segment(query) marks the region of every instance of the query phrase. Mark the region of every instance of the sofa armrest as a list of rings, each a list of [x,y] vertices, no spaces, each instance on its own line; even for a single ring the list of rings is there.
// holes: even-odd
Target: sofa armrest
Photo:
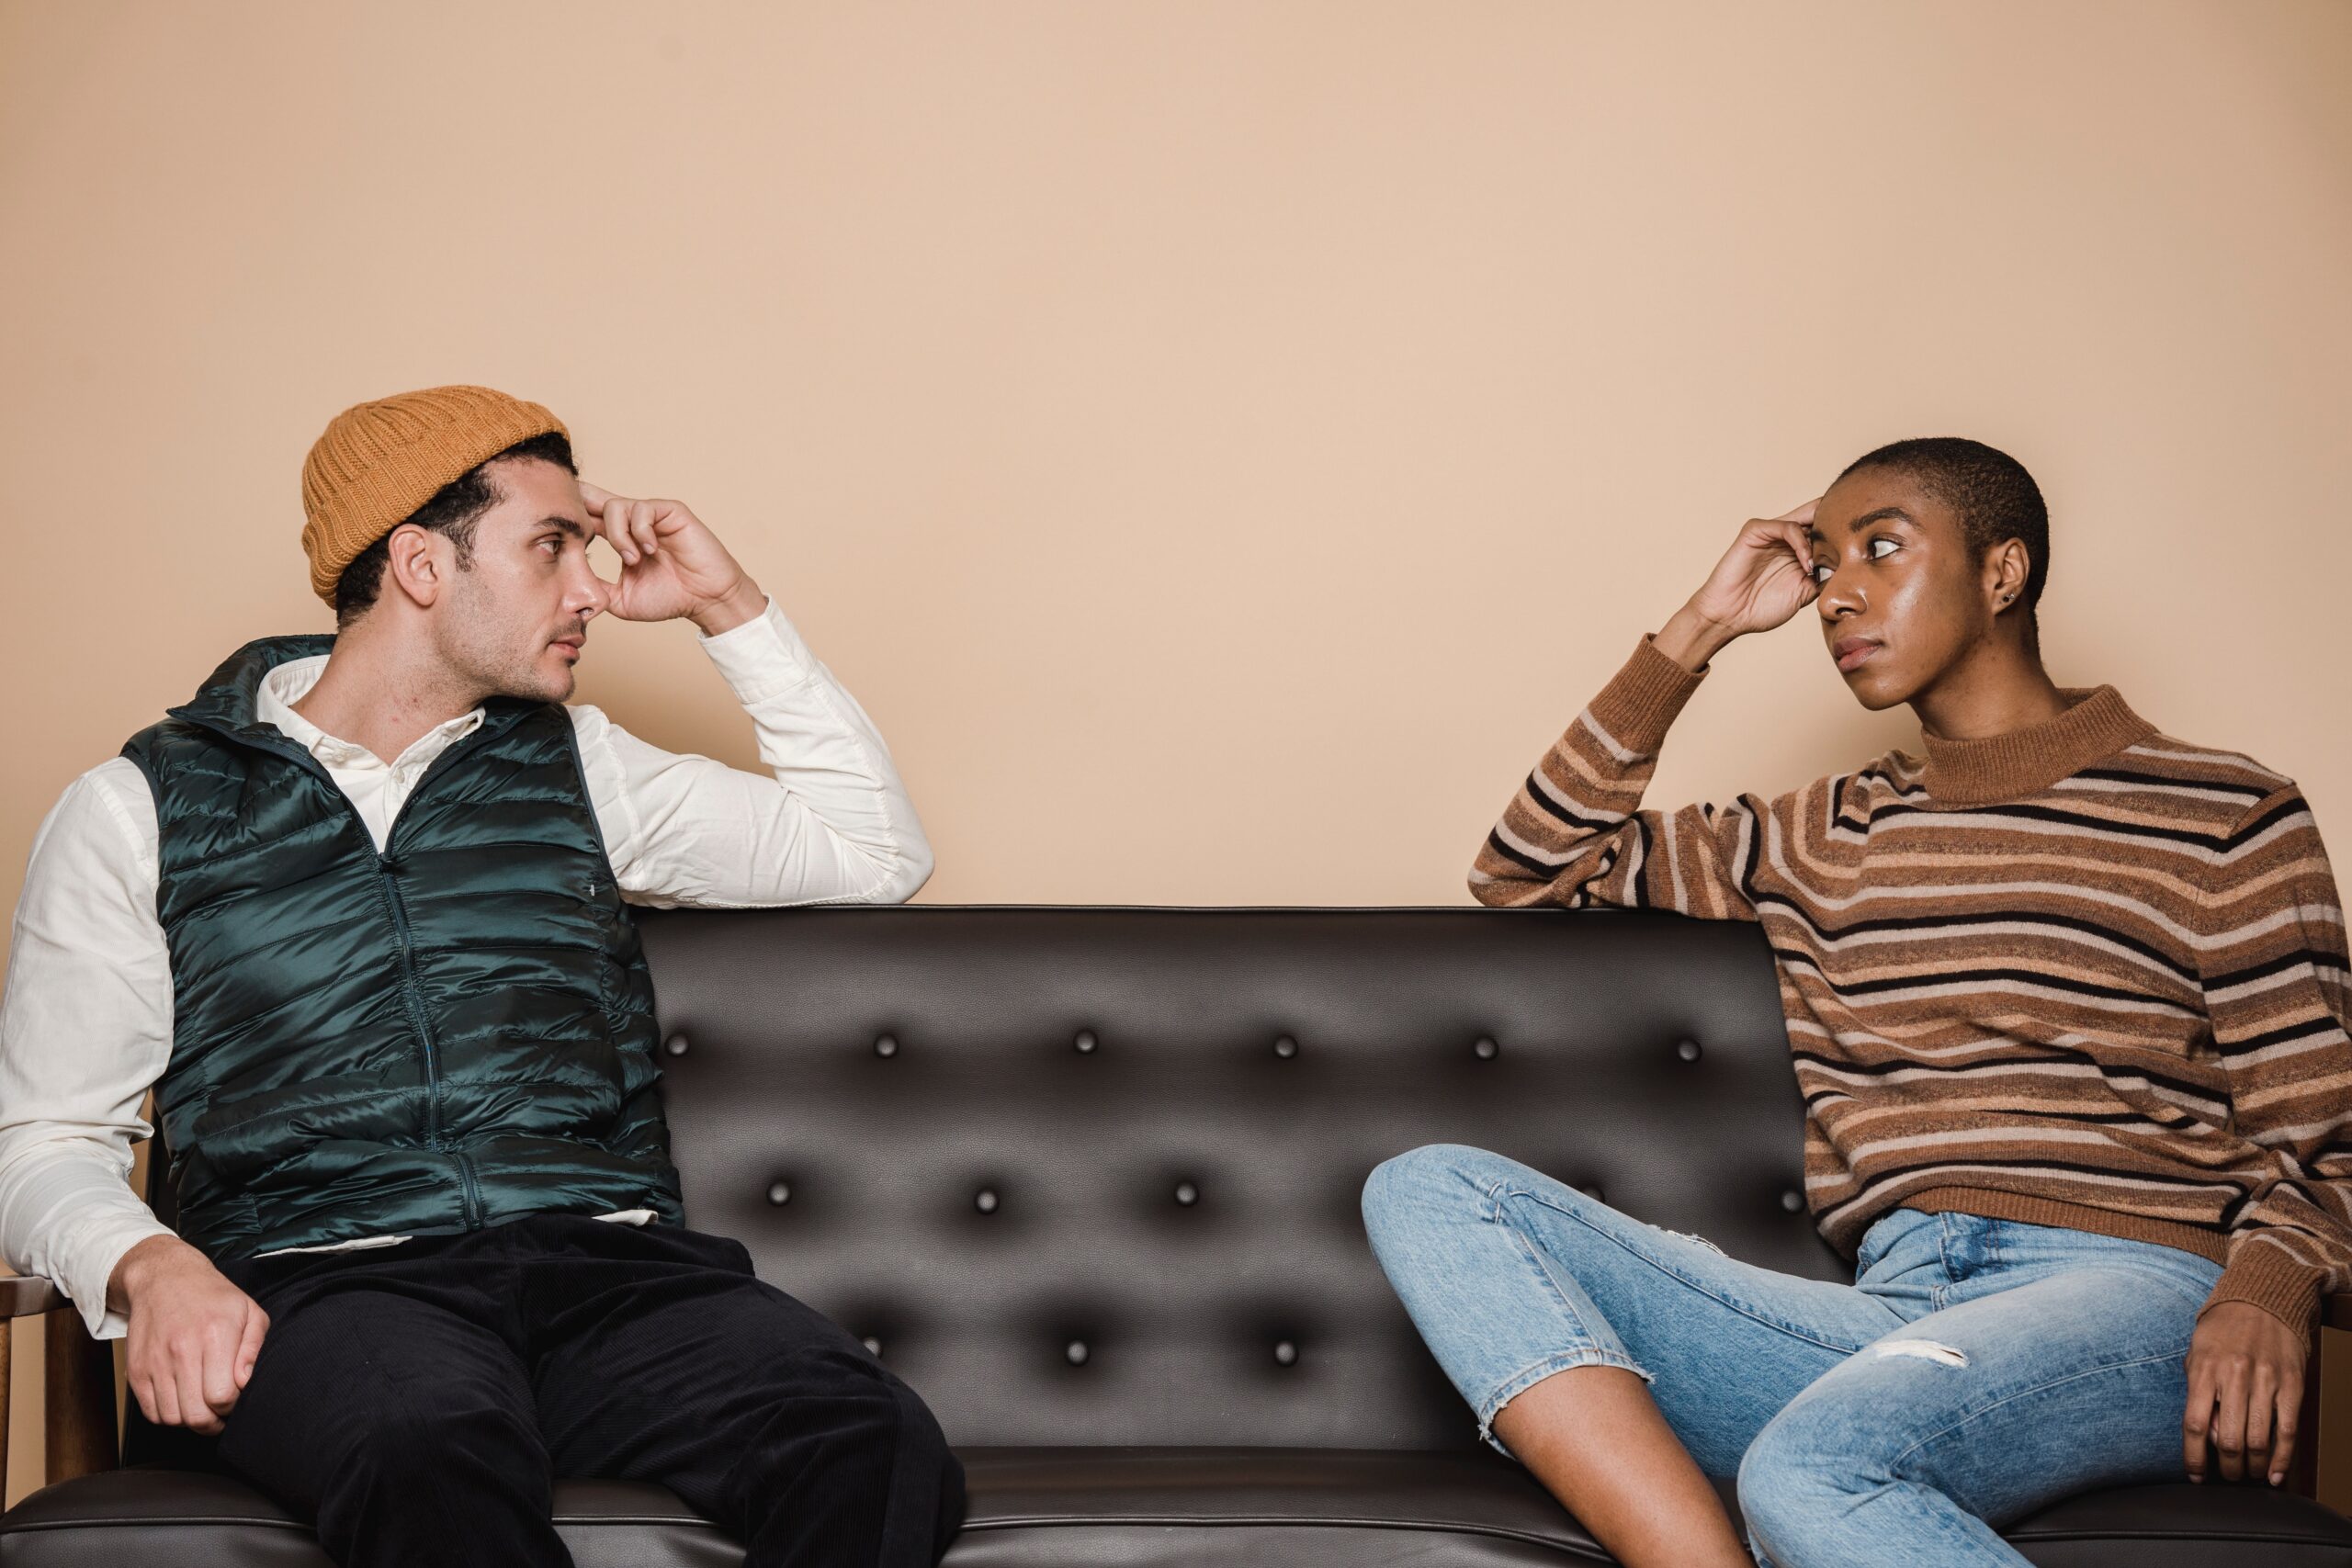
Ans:
[[[12,1276],[0,1280],[0,1320],[33,1316],[69,1307],[70,1302],[51,1281],[39,1277]]]
[[[2318,1499],[2321,1464],[2324,1369],[2331,1348],[2327,1330],[2352,1331],[2352,1293],[2324,1295],[2322,1299],[2318,1329],[2313,1336],[2300,1416],[2297,1456],[2291,1466],[2290,1488],[2302,1495]],[[2341,1507],[2341,1499],[2319,1499]],[[2336,1443],[2328,1444],[2328,1453],[2333,1458]]]
[[[12,1325],[18,1318],[40,1319],[45,1336],[45,1483],[52,1483],[115,1466],[119,1461],[112,1343],[89,1337],[68,1298],[52,1281],[36,1277],[0,1277],[0,1495],[5,1495],[10,1420]]]

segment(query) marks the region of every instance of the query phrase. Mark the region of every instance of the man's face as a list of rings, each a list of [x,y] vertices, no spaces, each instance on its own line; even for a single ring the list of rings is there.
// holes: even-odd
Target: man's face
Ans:
[[[607,604],[607,587],[591,570],[586,554],[590,525],[574,476],[554,464],[535,458],[515,458],[492,465],[486,475],[502,496],[476,523],[469,569],[453,572],[443,613],[435,616],[443,657],[485,693],[552,702],[567,701],[576,686],[573,668],[583,651],[587,622]]]
[[[1861,705],[1875,712],[1907,700],[1950,667],[1992,626],[1977,563],[1957,515],[1903,472],[1868,468],[1838,480],[1818,503],[1811,528],[1814,576],[1823,585],[1815,604],[1831,658]]]

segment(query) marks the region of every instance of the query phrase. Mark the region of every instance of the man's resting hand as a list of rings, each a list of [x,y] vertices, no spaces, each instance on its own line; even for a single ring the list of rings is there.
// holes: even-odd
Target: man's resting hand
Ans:
[[[226,1279],[201,1252],[175,1237],[157,1235],[138,1243],[122,1257],[108,1281],[108,1303],[128,1315],[128,1386],[149,1420],[209,1435],[219,1433],[251,1376],[268,1325],[268,1318],[253,1300]]]

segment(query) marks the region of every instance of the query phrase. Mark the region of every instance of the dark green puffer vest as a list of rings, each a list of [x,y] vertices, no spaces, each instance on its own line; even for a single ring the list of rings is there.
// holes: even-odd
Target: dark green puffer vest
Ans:
[[[591,1214],[643,1207],[675,1224],[682,1214],[658,1094],[651,983],[594,817],[569,715],[558,705],[492,697],[481,725],[434,760],[402,807],[380,855],[356,808],[313,757],[254,715],[261,679],[277,663],[329,651],[331,637],[261,638],[237,650],[187,704],[124,745],[155,795],[160,837],[158,912],[168,943],[175,1007],[174,1048],[156,1094],[183,1237],[218,1260],[371,1235],[467,1231],[547,1211]]]

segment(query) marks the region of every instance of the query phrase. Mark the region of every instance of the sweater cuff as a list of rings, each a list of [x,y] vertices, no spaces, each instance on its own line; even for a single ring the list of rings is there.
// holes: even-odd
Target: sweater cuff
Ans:
[[[1655,646],[1654,634],[1645,633],[1628,661],[1592,701],[1588,711],[1593,722],[1623,750],[1644,757],[1657,753],[1671,724],[1704,679],[1704,668],[1698,671],[1687,670]]]
[[[2300,1262],[2277,1246],[2239,1243],[2199,1314],[2225,1301],[2243,1301],[2267,1312],[2298,1335],[2308,1338],[2315,1329],[2324,1269]]]

